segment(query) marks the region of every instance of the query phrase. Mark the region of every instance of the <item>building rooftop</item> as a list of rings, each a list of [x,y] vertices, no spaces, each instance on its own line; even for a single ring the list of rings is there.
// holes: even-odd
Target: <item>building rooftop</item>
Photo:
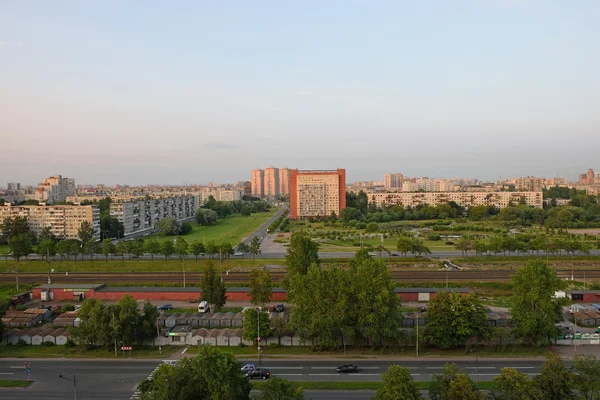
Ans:
[[[45,289],[81,289],[83,290],[88,289],[92,289],[96,290],[104,286],[104,284],[46,284],[38,287],[36,288]]]

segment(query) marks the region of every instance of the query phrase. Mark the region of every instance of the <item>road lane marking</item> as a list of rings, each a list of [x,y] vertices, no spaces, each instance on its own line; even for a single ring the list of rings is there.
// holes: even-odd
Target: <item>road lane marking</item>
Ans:
[[[14,375],[14,372],[9,372],[11,373],[0,373],[0,375]]]
[[[465,369],[496,369],[496,367],[465,367]]]
[[[527,366],[517,366],[515,367],[502,367],[504,368],[521,369],[533,369],[537,367]]]
[[[341,376],[341,374],[309,374],[309,376]]]
[[[277,376],[301,376],[304,374],[277,374]]]
[[[181,352],[182,356],[188,349],[187,347]]]
[[[25,369],[25,366],[11,366],[8,368],[17,369]]]
[[[427,367],[424,369],[433,369],[437,370],[438,369],[440,370],[444,367]]]
[[[420,374],[411,374],[411,376],[420,376]]]
[[[332,366],[328,367],[309,367],[312,369],[331,369],[329,370],[334,369],[338,367],[335,366]]]
[[[301,370],[304,368],[302,367],[287,367],[283,366],[275,367],[270,367],[266,366],[263,368],[274,369],[284,369],[297,370]]]
[[[379,369],[379,367],[359,367],[359,370],[366,369]]]

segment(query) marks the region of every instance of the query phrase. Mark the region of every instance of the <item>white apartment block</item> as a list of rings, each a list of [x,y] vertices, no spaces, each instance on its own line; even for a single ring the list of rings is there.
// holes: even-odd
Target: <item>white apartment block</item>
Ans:
[[[141,200],[131,202],[111,203],[110,208],[110,215],[118,219],[124,226],[124,235],[126,236],[139,232],[154,229],[159,221],[164,218],[174,218],[180,221],[194,218],[198,205],[196,196],[188,196],[184,197],[177,197]]]
[[[222,201],[227,202],[241,200],[243,193],[240,189],[233,189],[217,188],[211,187],[209,188],[203,188],[198,192],[194,195],[197,197],[197,204],[204,204],[209,198],[211,196],[217,201]]]
[[[403,174],[399,173],[394,173],[396,174],[385,174],[384,177],[384,187],[387,189],[402,188],[403,184],[404,177]]]
[[[38,185],[35,197],[36,200],[47,203],[62,202],[66,201],[67,196],[74,196],[76,188],[74,178],[64,178],[60,175],[56,175],[45,179],[43,182]]]
[[[94,237],[99,240],[100,232],[100,214],[98,206],[71,206],[67,205],[47,206],[7,206],[0,206],[0,221],[7,217],[14,217],[19,216],[26,217],[30,228],[34,233],[39,234],[45,228],[49,227],[52,233],[57,237],[63,239],[78,239],[78,230],[80,229],[81,223],[85,221],[89,222],[94,230]]]
[[[520,178],[516,178],[514,181],[516,190],[521,191],[536,191],[534,192],[540,191],[544,188],[545,182],[545,178],[529,177],[524,177]]]
[[[386,205],[399,205],[405,207],[415,207],[427,204],[433,206],[448,203],[453,201],[463,207],[469,208],[473,206],[486,205],[495,206],[499,208],[504,208],[510,205],[517,205],[523,202],[533,207],[542,208],[543,204],[542,192],[428,192],[406,193],[402,192],[386,193],[367,192],[369,203],[373,203],[379,207]]]

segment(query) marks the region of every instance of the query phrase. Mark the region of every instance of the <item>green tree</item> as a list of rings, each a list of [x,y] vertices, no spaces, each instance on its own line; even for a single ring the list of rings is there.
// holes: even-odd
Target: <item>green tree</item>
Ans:
[[[196,212],[195,217],[198,224],[202,226],[212,226],[217,224],[218,216],[217,212],[213,210],[204,208],[199,208]]]
[[[168,258],[174,254],[175,250],[173,242],[170,240],[166,240],[160,244],[161,248],[161,254],[166,257],[165,258],[168,262]]]
[[[91,224],[87,221],[83,221],[80,226],[78,230],[78,235],[79,239],[84,247],[89,241],[93,240],[94,236],[94,230]]]
[[[340,218],[344,223],[348,223],[352,220],[360,220],[362,217],[362,213],[357,208],[351,207],[346,207],[346,208],[342,210],[340,214]]]
[[[254,341],[258,346],[257,339],[259,337],[264,340],[271,335],[272,331],[268,313],[263,310],[259,311],[255,308],[249,308],[244,311],[243,328],[244,332],[243,335],[244,339]],[[258,323],[260,318],[260,324]],[[259,329],[259,324],[260,326],[260,332]]]
[[[9,252],[14,259],[18,262],[22,257],[26,257],[33,252],[33,247],[32,243],[31,238],[28,234],[18,234],[17,236],[13,236],[8,244]]]
[[[485,400],[485,395],[478,390],[475,384],[463,370],[454,364],[445,364],[442,368],[442,373],[433,376],[429,389],[429,398],[432,400],[458,400],[456,399],[475,400]]]
[[[261,254],[261,244],[260,240],[257,236],[253,236],[251,240],[249,248],[249,251],[252,256],[252,257],[254,261],[256,255]]]
[[[285,379],[275,376],[268,380],[265,384],[261,386],[260,393],[251,397],[254,400],[303,400],[304,396],[303,389],[295,383],[289,381]]]
[[[87,299],[82,302],[78,315],[80,322],[78,326],[69,329],[76,341],[81,344],[87,349],[91,349],[97,346],[107,338],[106,325],[110,318],[106,306],[101,300],[95,299]]]
[[[243,257],[243,254],[251,252],[250,251],[250,246],[244,242],[240,242],[236,247],[238,252],[241,252]]]
[[[137,309],[137,303],[135,299],[127,293],[126,295],[117,302],[117,306],[118,312],[115,319],[115,330],[118,343],[126,346],[131,345],[137,341],[137,333],[139,321],[139,313]]]
[[[131,242],[132,244],[130,250],[131,254],[133,254],[137,259],[139,262],[139,258],[144,254],[145,250],[145,242],[143,238],[136,238],[135,240]]]
[[[208,241],[205,246],[206,254],[208,254],[210,258],[213,258],[214,254],[218,253],[218,248],[215,242],[211,240],[212,241]]]
[[[29,226],[27,221],[27,217],[23,216],[17,216],[15,217],[6,217],[0,225],[0,230],[2,233],[2,235],[10,240],[13,237],[20,235],[26,234],[30,232]]]
[[[60,240],[56,245],[56,249],[57,253],[62,257],[60,258],[67,257],[67,261],[70,254],[70,246],[67,240]]]
[[[574,386],[577,391],[583,400],[600,400],[600,364],[593,355],[585,355],[576,357],[571,367],[574,378]]]
[[[430,301],[427,312],[425,339],[430,343],[444,349],[456,347],[468,340],[472,338],[482,338],[490,331],[488,321],[486,308],[475,295],[463,295],[459,293],[447,292],[438,292],[435,297]]]
[[[572,390],[574,383],[574,376],[564,364],[561,358],[553,353],[548,353],[547,358],[539,374],[534,377],[534,382],[538,389],[544,393],[543,400],[567,400],[576,398]]]
[[[455,379],[450,382],[449,387],[447,394],[449,399],[474,400],[486,400],[487,398],[485,394],[479,390],[475,384],[469,376],[464,373],[460,373]]]
[[[413,255],[417,255],[418,254],[420,256],[424,254],[431,254],[431,251],[429,247],[425,245],[423,241],[416,238],[413,238],[411,242],[411,250],[410,250]]]
[[[50,239],[43,239],[38,246],[38,252],[41,256],[46,258],[46,261],[49,261],[49,257],[54,257],[56,254],[56,242]]]
[[[179,234],[181,230],[181,226],[176,219],[171,217],[167,217],[160,220],[158,224],[160,231],[167,236],[174,236]]]
[[[40,243],[46,240],[51,240],[49,241],[55,242],[56,241],[56,237],[53,233],[51,228],[47,226],[48,227],[43,228],[38,237],[38,239],[39,243]]]
[[[473,245],[471,241],[467,239],[462,239],[454,246],[459,250],[460,250],[463,255],[463,256],[467,255],[469,251],[473,249]]]
[[[129,249],[126,241],[119,241],[115,246],[115,253],[116,255],[120,255],[122,258],[123,261],[124,259],[125,254],[127,254]]]
[[[374,233],[378,231],[379,229],[379,228],[378,224],[374,222],[371,222],[366,225],[365,230],[366,233]]]
[[[151,255],[152,262],[155,255],[161,254],[161,246],[159,242],[154,240],[150,240],[146,242],[145,243],[145,251]]]
[[[108,261],[108,257],[115,252],[115,247],[111,240],[112,239],[104,239],[102,242],[101,247],[101,251],[104,256],[105,256],[105,260]]]
[[[288,272],[292,274],[296,274],[305,275],[311,265],[320,266],[320,260],[318,254],[319,244],[311,240],[310,236],[305,232],[297,232],[292,234],[285,259]]]
[[[528,262],[526,266],[518,269],[516,274],[512,276],[513,290],[513,306],[511,310],[513,328],[512,332],[515,337],[523,339],[534,345],[546,342],[550,338],[557,334],[555,323],[562,320],[562,311],[559,301],[554,298],[554,293],[561,288],[561,282],[555,271],[548,267],[546,263],[540,260],[533,260]]]
[[[152,304],[148,300],[144,304],[143,311],[139,318],[137,333],[137,341],[140,345],[146,340],[154,339],[157,335],[156,326],[156,321],[159,314],[157,308]]]
[[[269,270],[261,270],[256,268],[251,271],[250,276],[250,291],[251,303],[256,306],[263,306],[268,303],[269,303],[272,292],[273,285]]]
[[[87,242],[86,241],[85,246],[85,247],[81,250],[90,256],[90,259],[93,263],[94,259],[94,254],[96,254],[99,250],[99,245],[96,241],[91,240]]]
[[[410,238],[405,236],[401,236],[398,241],[397,244],[397,250],[405,255],[406,257],[407,253],[411,252],[412,246],[412,241]]]
[[[543,400],[543,393],[536,386],[533,381],[528,378],[527,374],[518,372],[516,369],[510,368],[502,368],[502,372],[500,376],[494,377],[495,387],[493,391],[493,398],[496,400]]]
[[[188,247],[189,247],[187,243],[183,237],[179,236],[180,237],[177,237],[174,245],[174,249],[175,253],[179,256],[180,260],[183,261],[183,258],[187,255],[189,250]]]
[[[203,243],[198,241],[195,241],[190,244],[190,253],[194,255],[197,262],[198,256],[205,253],[205,247]]]
[[[474,243],[474,248],[476,252],[476,254],[483,255],[490,250],[488,245],[485,240],[476,240]]]
[[[151,380],[143,380],[138,388],[141,392],[140,396],[142,400],[193,400],[204,399],[227,400],[249,400],[251,386],[248,380],[241,371],[241,365],[234,355],[226,353],[222,353],[213,346],[201,346],[198,355],[194,358],[184,358],[174,365],[161,364],[153,375]]]
[[[391,365],[387,372],[382,375],[383,385],[380,389],[377,390],[374,400],[395,400],[399,399],[408,400],[420,400],[424,399],[421,395],[419,386],[412,377],[409,369],[398,365]]]
[[[204,268],[203,275],[201,280],[202,300],[206,301],[210,304],[210,309],[216,311],[220,310],[226,304],[226,288],[221,278],[210,261]]]

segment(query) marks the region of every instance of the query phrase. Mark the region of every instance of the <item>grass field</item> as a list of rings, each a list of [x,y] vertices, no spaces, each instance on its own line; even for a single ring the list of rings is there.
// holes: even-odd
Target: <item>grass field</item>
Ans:
[[[22,380],[0,380],[0,387],[26,387],[33,383],[32,381]]]
[[[52,358],[59,357],[80,358],[128,358],[130,353],[118,351],[117,357],[115,357],[114,350],[97,349],[91,350],[86,350],[82,347],[77,346],[73,347],[59,346],[26,346],[4,345],[0,347],[0,357],[13,358]],[[170,346],[162,346],[162,354],[160,354],[157,347],[146,347],[142,349],[134,349],[131,353],[131,358],[156,358],[167,357],[177,351],[181,351],[180,347]]]
[[[235,247],[242,239],[246,238],[277,213],[278,209],[274,209],[268,212],[251,214],[251,216],[243,216],[239,214],[232,215],[219,219],[217,225],[213,226],[200,226],[195,222],[191,222],[193,230],[188,235],[183,236],[189,244],[195,240],[206,243],[212,241],[217,243],[224,242],[231,242]],[[156,238],[160,241],[173,240],[173,237],[164,236],[159,234]],[[151,240],[154,236],[149,236],[146,240]]]

